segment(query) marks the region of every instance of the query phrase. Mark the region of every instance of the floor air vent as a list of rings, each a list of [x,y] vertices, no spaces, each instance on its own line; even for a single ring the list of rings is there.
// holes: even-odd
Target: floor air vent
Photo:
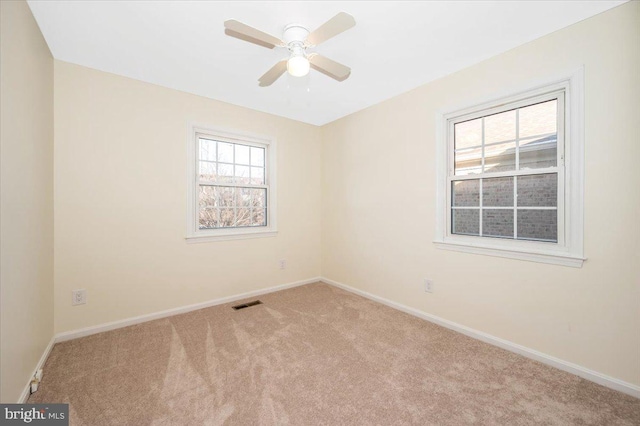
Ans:
[[[257,300],[255,301],[250,302],[243,304],[238,305],[231,307],[235,310],[239,310],[254,306],[262,304],[263,303],[259,300]]]

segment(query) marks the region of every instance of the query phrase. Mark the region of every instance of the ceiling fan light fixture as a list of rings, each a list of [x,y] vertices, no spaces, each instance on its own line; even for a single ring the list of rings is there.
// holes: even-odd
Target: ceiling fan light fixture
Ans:
[[[312,32],[302,25],[296,24],[290,24],[285,27],[282,39],[271,35],[234,19],[224,21],[225,34],[255,44],[271,49],[278,47],[287,49],[290,54],[289,58],[284,58],[280,60],[258,79],[259,87],[266,87],[272,84],[286,72],[295,77],[302,77],[308,75],[312,64],[314,70],[318,71],[339,82],[343,81],[348,78],[352,70],[346,66],[314,52],[307,55],[307,49],[318,45],[334,37],[351,28],[355,25],[355,19],[346,12],[340,12]]]
[[[287,62],[287,70],[289,74],[295,77],[301,77],[305,76],[309,73],[310,67],[310,63],[308,59],[303,55],[292,55]]]

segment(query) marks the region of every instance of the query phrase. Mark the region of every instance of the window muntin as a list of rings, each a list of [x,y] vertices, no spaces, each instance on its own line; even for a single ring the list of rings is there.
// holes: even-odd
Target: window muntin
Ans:
[[[564,114],[564,91],[559,91],[465,116],[449,120],[450,162],[448,177],[448,235],[484,237],[552,243],[563,243],[563,202],[564,166],[563,162]]]
[[[248,142],[230,142],[214,136],[197,133],[197,183],[198,187],[197,202],[197,226],[199,231],[232,228],[266,227],[268,222],[269,186],[267,168],[267,146]]]

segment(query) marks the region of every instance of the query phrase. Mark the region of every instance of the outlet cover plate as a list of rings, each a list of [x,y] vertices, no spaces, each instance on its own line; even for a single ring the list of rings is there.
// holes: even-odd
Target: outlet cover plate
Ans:
[[[77,305],[86,304],[87,302],[87,291],[84,289],[80,289],[76,290],[72,290],[72,304],[73,306]]]

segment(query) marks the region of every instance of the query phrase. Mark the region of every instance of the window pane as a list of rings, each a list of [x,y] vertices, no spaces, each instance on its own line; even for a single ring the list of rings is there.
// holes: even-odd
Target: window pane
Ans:
[[[252,213],[254,213],[252,215],[251,226],[266,226],[266,210],[264,209],[254,209]]]
[[[550,174],[528,175],[517,177],[518,207],[557,207],[557,193],[558,185],[556,172]]]
[[[256,167],[251,167],[251,183],[254,184],[263,184],[265,183],[264,174],[264,168]]]
[[[479,179],[473,179],[475,180],[456,181],[452,182],[452,206],[479,206]]]
[[[465,175],[481,173],[482,163],[481,164],[482,150],[481,146],[478,148],[470,148],[461,150],[455,152],[455,175]]]
[[[266,207],[266,189],[251,189],[251,207],[255,209],[258,209]]]
[[[530,138],[541,138],[557,133],[557,100],[553,100],[522,108],[519,111],[519,139]]]
[[[214,190],[215,187],[211,186],[199,186],[199,198],[198,200],[200,208],[203,208],[216,206],[216,200]]]
[[[483,236],[504,237],[513,238],[514,230],[514,211],[510,209],[483,209]]]
[[[214,187],[213,192],[216,199],[217,204],[215,205],[222,207],[233,207],[235,204],[235,188],[231,187]]]
[[[240,207],[250,207],[251,205],[251,192],[252,190],[248,188],[236,188],[236,205]]]
[[[199,155],[199,159],[202,160],[216,161],[216,141],[209,140],[200,138],[199,140],[200,146]]]
[[[485,117],[485,144],[488,144],[500,142],[511,142],[516,140],[516,111],[513,110]]]
[[[250,226],[251,224],[251,209],[247,208],[239,208],[237,209],[236,210],[236,226]]]
[[[483,207],[505,207],[514,206],[514,177],[503,177],[499,178],[483,179],[482,186],[483,184]]]
[[[208,207],[233,207],[235,203],[235,188],[231,187],[225,187],[209,186],[201,185],[199,192],[199,205],[201,208]]]
[[[249,165],[249,157],[250,147],[245,145],[235,145],[235,164]]]
[[[518,209],[518,226],[517,224],[518,239],[530,239],[557,242],[557,210],[540,210]]]
[[[484,172],[486,173],[515,170],[515,163],[516,155],[515,157],[516,145],[514,141],[513,143],[501,144],[489,146],[485,146],[485,161]]]
[[[207,181],[216,181],[216,163],[209,162],[203,161],[199,161],[199,179]]]
[[[267,190],[262,188],[244,188],[209,186],[202,185],[199,191],[199,206],[200,210],[199,221],[200,229],[220,228],[246,226],[266,226],[266,196]]]
[[[219,227],[219,209],[215,208],[208,208],[199,210],[199,229],[210,229]]]
[[[236,183],[245,184],[249,184],[250,182],[250,168],[251,167],[247,166],[236,165],[235,168],[235,181]]]
[[[221,208],[220,211],[220,227],[231,227],[235,226],[235,216],[234,209],[232,208]]]
[[[218,168],[217,181],[220,182],[224,182],[229,183],[233,181],[233,165],[225,164],[218,163],[218,165],[217,170]]]
[[[251,165],[254,166],[264,166],[264,161],[265,151],[263,148],[251,147]]]
[[[557,136],[555,134],[541,138],[529,138],[520,141],[520,169],[529,169],[536,168],[555,167],[557,164]]]
[[[532,168],[553,167],[557,165],[557,100],[553,100],[519,109],[520,169]]]
[[[233,163],[234,153],[234,145],[230,143],[218,142],[217,145],[218,152],[217,153],[217,158],[219,162]]]
[[[452,209],[452,234],[479,235],[479,209]]]
[[[454,124],[454,138],[455,150],[469,147],[478,146],[482,144],[482,119],[481,118],[473,120]]]

